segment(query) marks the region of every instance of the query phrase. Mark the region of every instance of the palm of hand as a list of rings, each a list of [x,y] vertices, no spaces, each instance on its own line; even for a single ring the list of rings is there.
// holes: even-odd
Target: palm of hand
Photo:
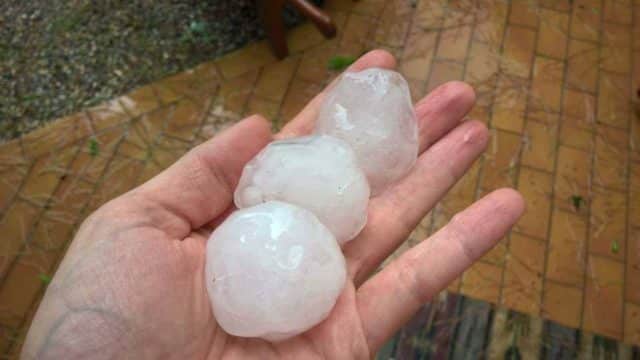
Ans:
[[[149,215],[130,205],[142,201],[129,201],[128,196],[136,197],[135,192],[109,204],[87,220],[78,234],[78,239],[51,287],[47,295],[53,309],[66,314],[64,320],[50,331],[42,342],[45,346],[37,353],[37,358],[96,358],[96,348],[104,358],[156,358],[168,356],[177,358],[270,357],[308,358],[326,356],[333,358],[368,357],[368,350],[359,323],[353,283],[347,285],[331,317],[322,325],[303,335],[275,345],[258,339],[242,339],[227,335],[215,322],[204,286],[203,272],[205,259],[205,244],[208,237],[208,230],[193,232],[183,239],[174,238],[153,226],[148,226]],[[86,336],[84,345],[72,348],[57,345],[71,342],[71,336],[78,337],[77,327],[80,323]],[[42,320],[46,322],[47,314],[41,313]]]
[[[468,168],[487,143],[487,129],[478,122],[459,122],[473,104],[473,93],[465,84],[453,83],[442,87],[416,105],[421,131],[421,155],[415,169],[396,186],[371,201],[368,224],[359,236],[344,247],[349,279],[336,305],[327,319],[304,334],[276,344],[257,339],[236,338],[227,334],[215,322],[204,285],[205,244],[211,229],[232,210],[231,194],[244,164],[271,139],[267,122],[258,116],[250,117],[219,136],[196,148],[163,173],[142,186],[110,202],[87,219],[80,229],[46,294],[35,318],[23,351],[24,358],[252,358],[368,358],[426,301],[450,282],[501,238],[523,211],[522,199],[512,190],[499,190],[489,195],[455,217],[447,226],[369,279],[381,262],[401,243],[420,220]],[[308,105],[283,131],[280,136],[300,135],[310,131],[322,94]],[[353,70],[374,66],[393,67],[394,59],[385,52],[375,51],[366,55],[353,65]]]

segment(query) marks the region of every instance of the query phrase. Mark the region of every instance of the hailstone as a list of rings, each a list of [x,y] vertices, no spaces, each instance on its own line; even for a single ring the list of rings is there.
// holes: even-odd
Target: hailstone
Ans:
[[[277,200],[296,205],[311,211],[334,235],[339,242],[343,243],[355,237],[364,227],[367,217],[367,208],[370,191],[366,177],[359,167],[355,154],[347,144],[335,138],[323,135],[302,137],[272,142],[247,164],[244,169],[234,195],[235,204],[239,208],[249,207],[266,201]]]
[[[235,211],[213,232],[207,244],[205,274],[206,287],[216,320],[228,334],[245,337],[258,337],[271,341],[277,341],[296,335],[309,329],[324,319],[329,314],[344,286],[346,279],[346,264],[339,246],[331,232],[309,211],[297,206],[277,201],[272,201]]]
[[[328,91],[319,113],[316,124],[316,133],[329,135],[342,139],[352,147],[369,181],[372,195],[380,194],[390,185],[407,174],[416,161],[418,150],[418,127],[407,83],[399,73],[389,70],[377,68],[371,68],[358,72],[348,72],[342,75],[334,87]]]

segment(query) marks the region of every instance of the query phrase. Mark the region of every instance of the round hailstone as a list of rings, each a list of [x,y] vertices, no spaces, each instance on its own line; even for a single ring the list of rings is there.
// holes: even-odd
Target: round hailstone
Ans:
[[[413,108],[409,89],[407,83],[399,73],[389,70],[377,68],[372,68],[357,72],[349,72],[344,74],[333,88],[329,90],[320,111],[316,125],[316,132],[333,136],[344,140],[353,148],[368,179],[373,195],[380,194],[391,184],[407,174],[416,161],[418,149],[418,132],[417,121]]]
[[[328,227],[341,244],[355,237],[363,229],[367,219],[367,209],[370,192],[366,177],[359,167],[355,154],[345,142],[329,136],[308,136],[272,142],[245,166],[234,195],[236,207],[241,208],[252,206],[266,201],[277,200],[297,205],[313,212],[324,225]]]
[[[306,331],[327,317],[343,288],[346,278],[346,264],[338,244],[331,232],[309,211],[287,203],[272,201],[260,205],[235,211],[214,231],[207,243],[205,273],[206,286],[217,323],[229,334],[245,337],[258,337],[271,341],[282,340]]]

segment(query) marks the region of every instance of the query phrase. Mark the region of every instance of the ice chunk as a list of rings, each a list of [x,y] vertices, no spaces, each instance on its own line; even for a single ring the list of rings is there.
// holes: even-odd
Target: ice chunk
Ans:
[[[277,200],[297,205],[313,212],[323,224],[329,228],[339,242],[343,243],[355,237],[364,227],[367,217],[367,208],[370,191],[365,175],[359,167],[354,153],[345,142],[329,136],[309,136],[272,142],[245,166],[234,196],[235,203],[238,208],[253,206],[266,201]]]
[[[416,161],[418,149],[418,130],[417,121],[413,108],[409,89],[407,83],[399,73],[389,70],[377,68],[371,68],[358,72],[348,72],[342,75],[334,87],[329,90],[323,103],[316,124],[316,132],[336,137],[345,141],[352,147],[369,181],[372,194],[376,195],[382,192],[391,184],[407,174]]]
[[[235,211],[213,232],[207,244],[205,272],[206,287],[217,323],[229,334],[245,337],[258,337],[272,341],[282,340],[306,331],[324,319],[329,314],[344,286],[346,279],[346,264],[339,246],[331,232],[309,211],[287,203],[273,201]]]

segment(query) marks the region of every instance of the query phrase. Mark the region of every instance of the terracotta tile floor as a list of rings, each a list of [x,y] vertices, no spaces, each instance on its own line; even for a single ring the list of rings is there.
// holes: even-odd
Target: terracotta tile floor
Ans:
[[[136,90],[120,98],[54,122],[48,126],[0,147],[0,353],[15,354],[43,291],[80,221],[103,203],[150,178],[176,160],[185,151],[247,114],[258,112],[272,119],[276,128],[292,118],[336,73],[325,69],[328,59],[335,55],[360,55],[365,49],[386,48],[398,57],[400,69],[409,80],[416,99],[446,80],[461,79],[474,85],[479,100],[471,115],[489,124],[493,136],[485,155],[418,228],[404,247],[415,244],[481,195],[501,186],[516,186],[528,200],[528,212],[501,244],[449,288],[467,295],[609,337],[640,345],[640,198],[640,126],[634,94],[640,74],[640,0],[423,0],[419,1],[397,0],[329,0],[326,5],[340,28],[338,39],[325,40],[307,23],[289,32],[290,57],[277,62],[264,42],[255,43],[225,57]]]

